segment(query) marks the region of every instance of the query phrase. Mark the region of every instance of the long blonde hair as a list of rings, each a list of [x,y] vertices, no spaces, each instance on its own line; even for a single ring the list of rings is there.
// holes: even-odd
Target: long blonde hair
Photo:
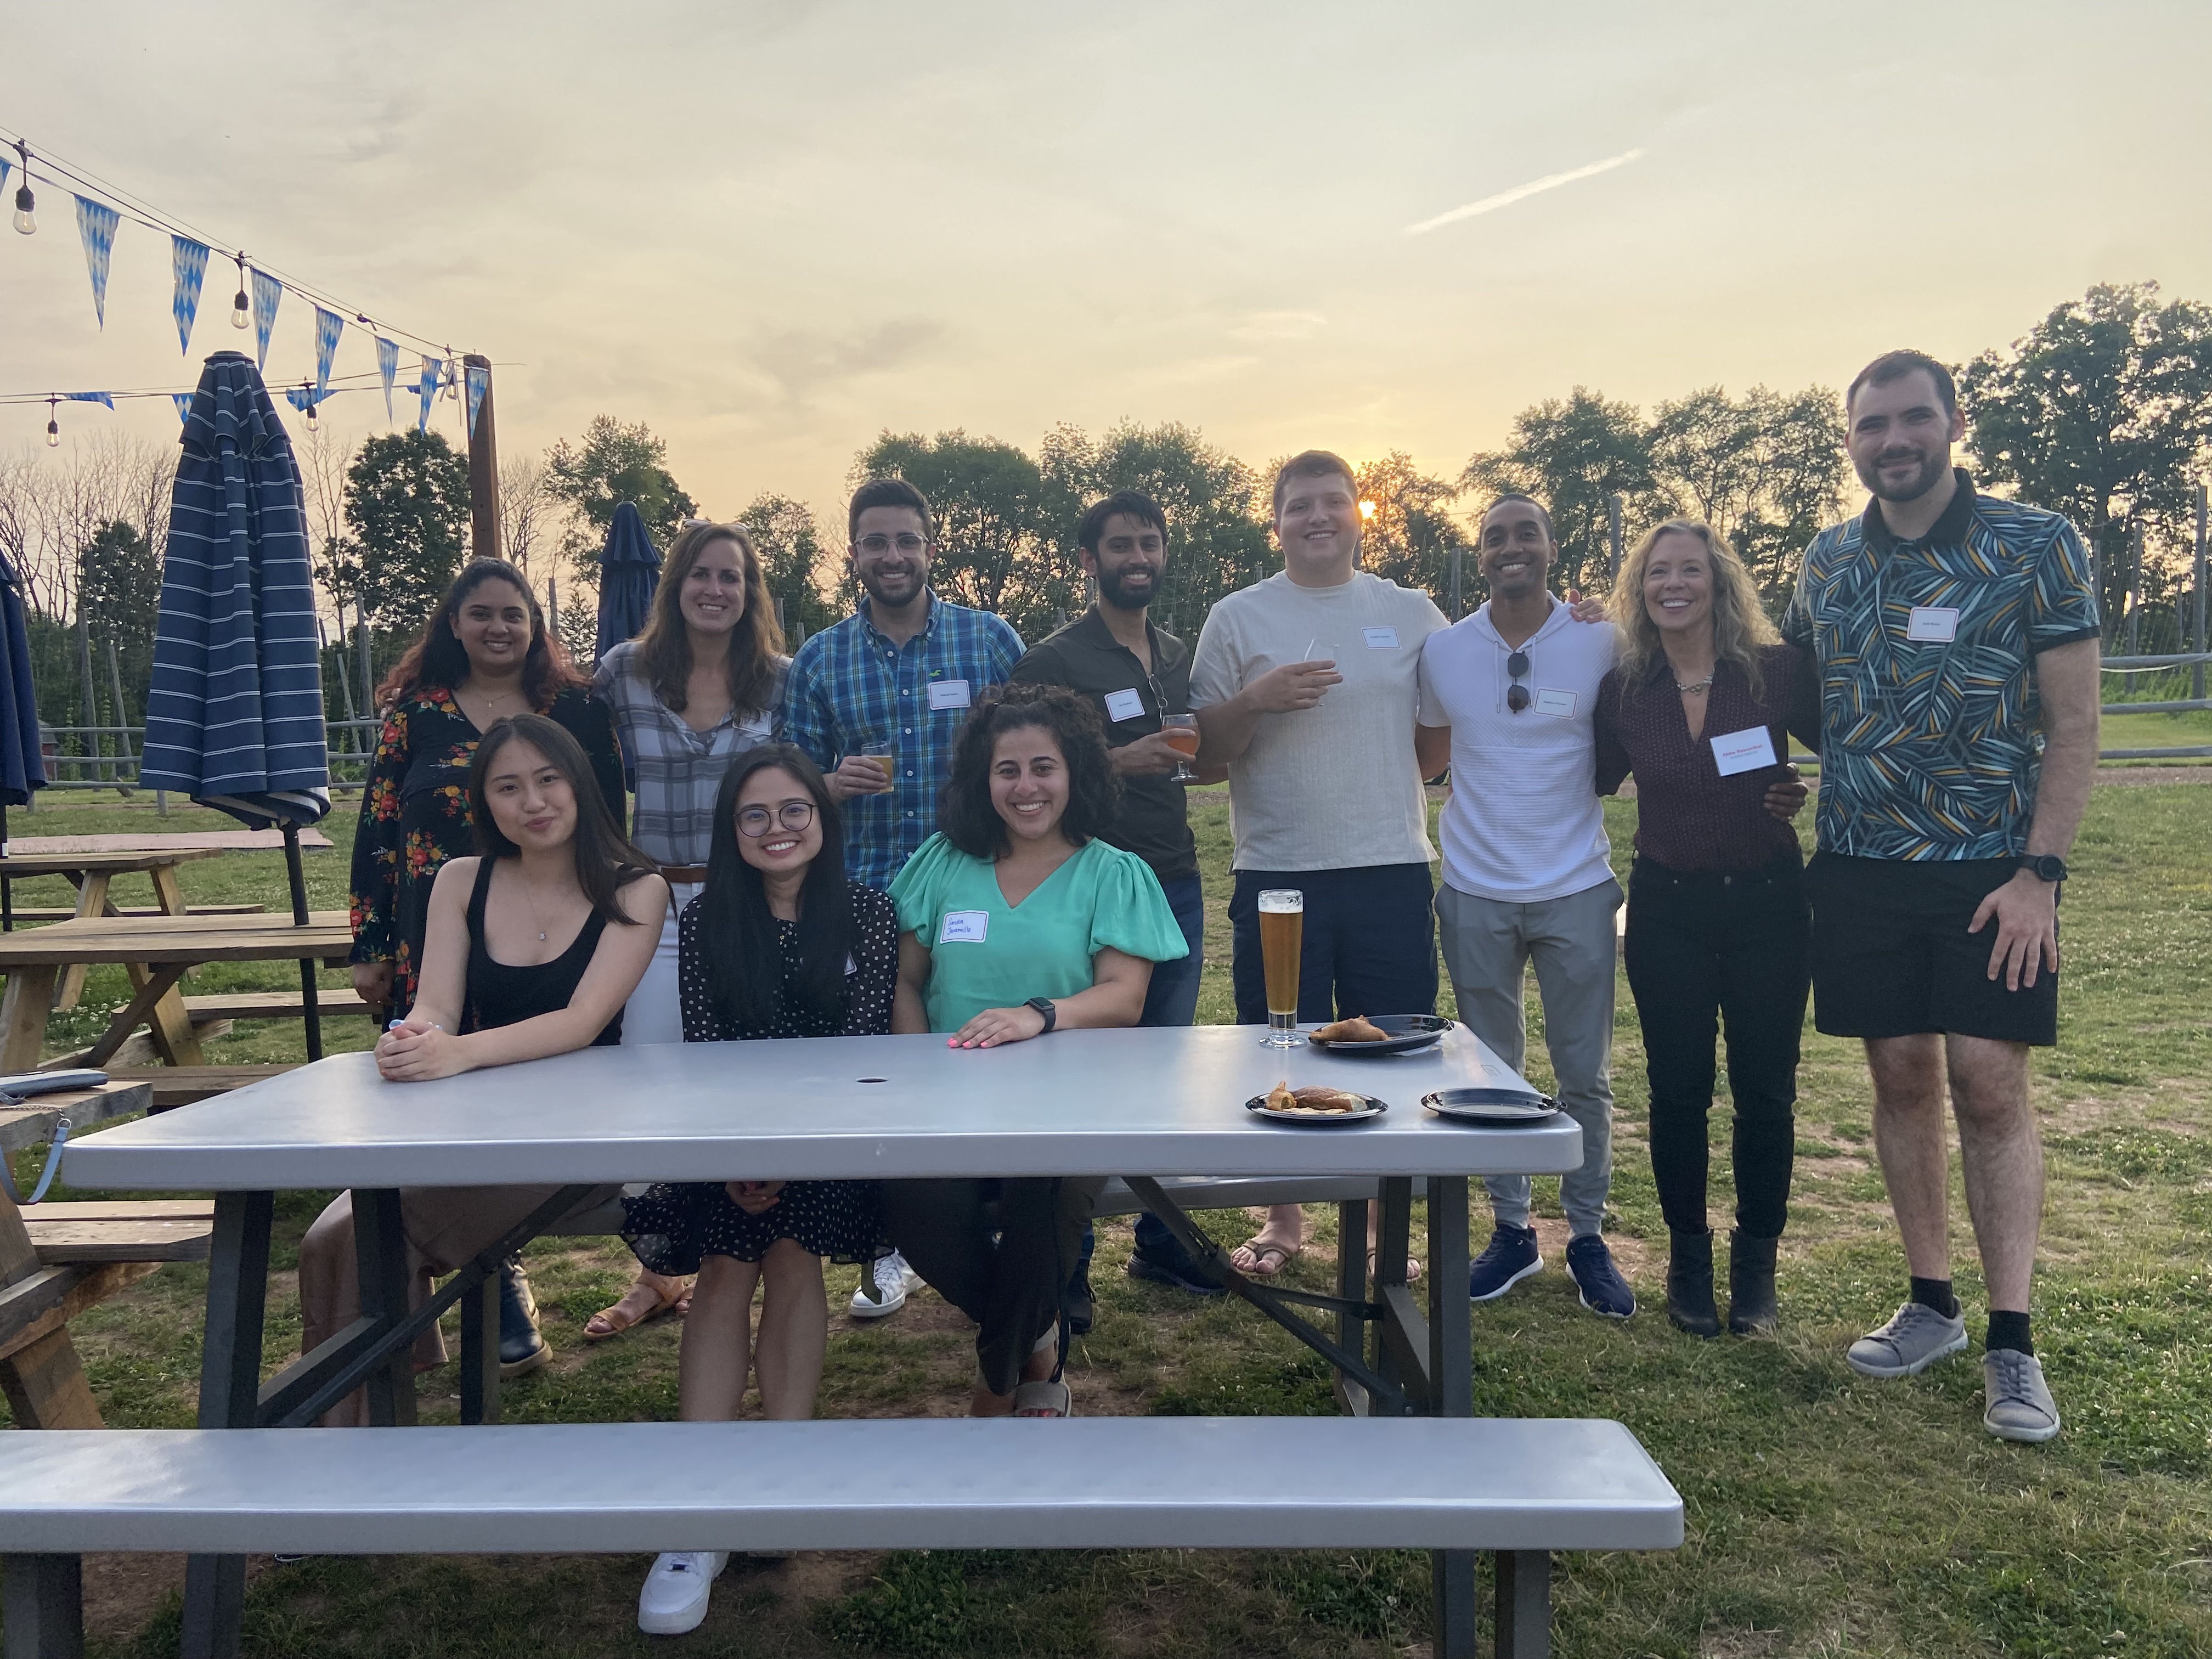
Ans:
[[[1646,532],[1626,557],[1608,601],[1608,611],[1621,636],[1620,664],[1625,696],[1640,688],[1663,653],[1658,627],[1650,618],[1643,592],[1645,573],[1656,544],[1667,534],[1685,534],[1698,539],[1708,551],[1711,566],[1712,621],[1716,660],[1734,663],[1744,675],[1754,699],[1763,697],[1765,690],[1758,649],[1779,642],[1779,634],[1763,607],[1756,586],[1740,558],[1705,520],[1677,517],[1662,522]]]

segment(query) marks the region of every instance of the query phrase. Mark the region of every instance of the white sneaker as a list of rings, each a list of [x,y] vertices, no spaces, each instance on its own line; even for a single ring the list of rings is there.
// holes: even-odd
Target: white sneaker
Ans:
[[[727,1560],[726,1552],[672,1552],[659,1555],[639,1595],[638,1626],[642,1632],[653,1634],[681,1634],[693,1631],[702,1622],[708,1607],[713,1580],[721,1573]]]
[[[864,1276],[851,1299],[848,1312],[855,1319],[872,1319],[888,1316],[902,1308],[910,1291],[921,1286],[924,1281],[896,1250],[873,1262],[872,1275]]]

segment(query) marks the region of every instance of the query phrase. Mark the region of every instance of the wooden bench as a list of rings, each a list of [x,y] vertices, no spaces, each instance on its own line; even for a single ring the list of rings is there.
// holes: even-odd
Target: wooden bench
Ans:
[[[181,1000],[188,1017],[196,1027],[238,1019],[303,1019],[306,1011],[304,994],[296,989],[285,991],[251,991],[184,996]],[[352,1014],[373,1017],[377,1010],[349,988],[318,992],[318,1008],[323,1015]]]
[[[110,1079],[149,1085],[152,1093],[149,1109],[159,1111],[188,1104],[296,1069],[295,1064],[165,1066],[109,1068]]]
[[[28,1097],[23,1106],[0,1108],[0,1155],[10,1154],[52,1140],[60,1118],[70,1118],[73,1134],[104,1120],[141,1113],[152,1108],[152,1089],[144,1083],[115,1081],[112,1077],[107,1085],[89,1089],[61,1091]]]
[[[17,906],[13,908],[13,918],[17,924],[58,921],[72,919],[81,913],[76,908]],[[198,915],[257,914],[264,912],[264,907],[258,902],[187,905],[182,914]],[[138,917],[167,914],[156,907],[133,906],[116,907],[110,905],[105,914],[129,917]]]
[[[1684,1535],[1681,1499],[1624,1425],[1599,1419],[1081,1418],[1041,1427],[964,1419],[375,1429],[116,1431],[0,1437],[0,1553],[6,1554],[6,1654],[60,1659],[82,1653],[79,1559],[84,1552],[302,1553],[328,1554],[647,1553],[667,1550],[995,1548],[1407,1548],[1497,1554],[1497,1653],[1510,1659],[1549,1653],[1549,1555],[1557,1551],[1673,1549]]]

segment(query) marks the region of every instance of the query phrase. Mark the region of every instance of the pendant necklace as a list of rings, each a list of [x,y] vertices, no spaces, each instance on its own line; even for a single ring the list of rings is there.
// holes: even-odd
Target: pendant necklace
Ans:
[[[1675,688],[1680,694],[1690,695],[1705,692],[1714,683],[1717,675],[1710,672],[1704,679],[1686,685],[1678,680],[1674,681]]]
[[[518,878],[523,882],[526,901],[532,914],[533,921],[538,923],[538,939],[541,942],[545,942],[547,936],[531,886],[526,878],[521,877],[518,872]]]

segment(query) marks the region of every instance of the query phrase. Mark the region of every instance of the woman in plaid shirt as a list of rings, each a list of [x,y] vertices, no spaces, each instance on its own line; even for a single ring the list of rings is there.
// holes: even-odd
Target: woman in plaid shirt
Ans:
[[[635,770],[631,839],[658,864],[671,886],[672,901],[654,957],[624,1011],[625,1044],[682,1042],[678,968],[678,917],[704,882],[719,787],[738,756],[781,735],[783,688],[788,661],[755,546],[740,524],[694,523],[680,532],[667,552],[647,625],[636,639],[617,646],[599,659],[594,680],[595,694],[610,707],[624,756]],[[686,1281],[644,1271],[617,1304],[594,1315],[584,1328],[586,1340],[603,1340],[685,1301]]]

